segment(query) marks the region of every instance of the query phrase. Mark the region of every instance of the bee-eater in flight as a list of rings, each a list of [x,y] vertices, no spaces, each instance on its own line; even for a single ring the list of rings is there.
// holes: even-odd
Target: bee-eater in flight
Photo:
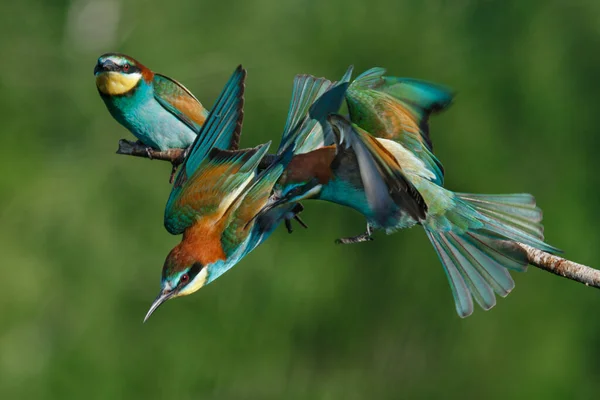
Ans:
[[[259,172],[257,166],[266,153],[269,144],[242,150],[224,150],[233,138],[240,135],[243,116],[243,100],[245,71],[240,66],[227,83],[191,147],[179,172],[165,209],[165,227],[172,234],[183,234],[182,240],[168,255],[163,266],[160,292],[146,315],[144,322],[165,300],[191,294],[219,277],[265,240],[282,221],[290,219],[298,210],[298,204],[290,203],[264,213],[257,218],[259,213],[268,203],[274,185],[291,159],[301,138],[319,129],[326,115],[340,107],[345,91],[333,91],[336,96],[321,96],[333,87],[330,81],[307,76],[296,77],[288,119],[284,133],[285,140],[272,163],[265,169]],[[323,97],[328,101],[315,102],[319,97]]]
[[[108,53],[100,56],[94,69],[97,88],[111,115],[149,149],[165,150],[173,148],[186,148],[193,143],[197,133],[207,117],[208,112],[190,91],[174,79],[155,73],[133,58],[120,53]],[[236,149],[237,141],[234,145]]]
[[[428,115],[449,106],[453,94],[440,86],[412,79],[385,77],[383,69],[374,68],[359,76],[348,88],[346,96],[351,121],[334,114],[330,118],[337,144],[327,144],[316,150],[295,156],[275,187],[276,200],[263,209],[262,214],[278,206],[307,199],[320,199],[351,207],[367,217],[367,232],[354,238],[340,239],[341,244],[370,240],[372,229],[381,229],[389,233],[416,225],[423,226],[443,265],[450,284],[458,315],[464,318],[473,312],[473,298],[484,309],[489,309],[496,304],[495,293],[505,297],[515,286],[508,270],[524,271],[528,264],[526,252],[511,243],[518,242],[552,253],[561,251],[543,242],[542,212],[531,194],[484,195],[452,192],[443,187],[443,167],[433,154],[428,125]]]

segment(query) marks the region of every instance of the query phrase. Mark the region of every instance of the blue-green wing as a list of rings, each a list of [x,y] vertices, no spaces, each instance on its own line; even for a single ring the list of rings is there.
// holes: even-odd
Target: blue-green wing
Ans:
[[[226,213],[237,198],[252,181],[256,173],[259,162],[265,155],[271,142],[252,149],[238,150],[221,150],[214,147],[195,172],[179,190],[173,191],[165,209],[165,227],[171,234],[179,234],[192,224],[205,216],[210,216],[211,219],[219,219]]]
[[[432,143],[429,133],[429,128],[428,119],[431,114],[443,111],[452,103],[454,96],[454,92],[444,86],[421,80],[409,78],[391,77],[383,77],[383,85],[378,89],[411,106],[411,111],[419,116],[421,133],[430,150],[434,149]]]
[[[299,154],[309,152],[325,145],[332,144],[334,140],[327,118],[330,114],[338,112],[344,99],[353,68],[351,65],[340,81],[333,83],[322,78],[315,78],[309,75],[298,76],[296,83],[298,87],[307,86],[309,82],[326,81],[327,85],[320,85],[319,91],[294,90],[290,114],[296,116],[292,119],[295,124],[287,123],[282,142],[279,149],[280,153],[289,146],[291,141],[295,141],[295,153]],[[294,104],[304,104],[302,108],[294,107]]]
[[[207,118],[208,112],[194,95],[180,83],[173,79],[160,74],[155,74],[153,79],[154,97],[165,109],[171,113],[197,133]]]
[[[240,64],[234,72],[225,86],[215,103],[213,108],[192,145],[182,166],[177,176],[174,187],[179,187],[193,174],[203,160],[213,148],[227,149],[231,149],[231,144],[240,135],[243,121],[243,112],[246,71]]]
[[[192,193],[190,188],[198,186],[198,182],[191,183],[192,180],[198,179],[198,175],[210,176],[210,171],[214,169],[214,174],[222,173],[228,171],[227,164],[224,160],[210,160],[200,169],[201,164],[214,148],[227,148],[233,137],[240,134],[243,118],[243,105],[244,83],[246,71],[239,66],[229,80],[216,102],[212,111],[205,122],[190,149],[188,154],[179,171],[165,209],[165,226],[169,232],[176,234],[181,232],[194,217],[197,212],[202,211],[202,206],[192,205],[192,199],[187,196]],[[209,181],[214,185],[216,177]],[[239,166],[232,160],[228,160],[234,165]]]
[[[429,126],[428,119],[431,114],[445,110],[452,102],[454,94],[451,90],[443,86],[420,80],[408,78],[386,77],[384,68],[372,68],[359,76],[350,86],[347,92],[347,99],[351,120],[377,137],[394,140],[412,152],[424,162],[426,167],[436,175],[435,182],[439,184],[443,184],[443,168],[440,162],[433,154],[433,148],[429,133]]]
[[[330,80],[323,78],[319,78],[309,75],[298,75],[294,78],[292,96],[280,147],[280,149],[285,148],[292,138],[300,125],[306,117],[310,108],[317,99],[330,88],[333,84]]]
[[[452,103],[454,96],[454,92],[448,87],[423,80],[411,78],[384,76],[386,70],[379,67],[375,67],[370,69],[358,76],[354,82],[350,85],[349,91],[358,90],[374,90],[386,93],[403,103],[411,105],[414,107],[413,111],[422,119],[424,124],[427,123],[426,119],[431,114],[445,110]],[[430,147],[432,142],[427,137]]]
[[[252,183],[245,188],[244,192],[239,195],[236,203],[231,205],[231,212],[228,219],[227,227],[222,235],[221,242],[224,251],[228,255],[241,244],[241,242],[247,238],[249,232],[253,227],[254,219],[267,204],[275,184],[283,172],[285,164],[275,162],[254,178]]]
[[[389,217],[392,202],[409,215],[416,221],[425,220],[427,206],[421,195],[406,176],[400,161],[395,159],[376,138],[341,116],[332,115],[329,119],[338,137],[338,145],[353,151],[356,157],[367,200],[377,219],[381,225],[386,225],[386,221]]]

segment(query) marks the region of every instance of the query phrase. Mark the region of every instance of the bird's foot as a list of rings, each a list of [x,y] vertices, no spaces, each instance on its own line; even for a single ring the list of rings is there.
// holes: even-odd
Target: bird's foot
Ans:
[[[153,160],[153,156],[152,153],[153,149],[150,147],[146,147],[145,150],[147,155],[150,160]]]
[[[347,237],[336,239],[335,242],[337,244],[349,244],[365,242],[369,241],[373,241],[375,239],[371,236],[372,234],[371,226],[367,225],[367,229],[365,233],[355,236],[351,237]]]
[[[172,184],[174,180],[178,167],[183,164],[189,154],[191,150],[191,146],[190,146],[186,148],[185,148],[183,152],[178,157],[171,161],[172,167],[172,169],[169,181]]]
[[[308,229],[308,227],[306,223],[301,219],[299,215],[297,215],[293,217],[303,228]]]
[[[293,230],[291,220],[293,219],[297,221],[303,228],[307,229],[308,227],[306,223],[297,215],[296,215],[291,218],[286,218],[285,221],[285,225],[288,232],[289,233],[293,233]]]
[[[178,167],[179,164],[173,163],[172,164],[172,170],[170,175],[169,182],[170,184],[174,184],[173,183]]]
[[[180,163],[183,163],[188,156],[191,151],[192,147],[192,145],[191,145],[187,147],[182,154],[181,158]]]
[[[369,233],[365,232],[363,234],[351,237],[347,237],[336,239],[335,242],[337,244],[349,244],[365,242],[374,240],[374,239]]]
[[[300,225],[306,229],[308,228],[307,224],[302,220],[298,214],[304,210],[304,206],[300,203],[296,203],[296,204],[289,214],[288,213],[285,217],[285,225],[289,234],[293,232],[291,221],[293,219],[297,221]]]
[[[152,153],[154,150],[152,147],[148,146],[138,139],[135,143],[135,144],[139,145],[144,146],[147,157],[148,158],[153,161],[153,157]]]

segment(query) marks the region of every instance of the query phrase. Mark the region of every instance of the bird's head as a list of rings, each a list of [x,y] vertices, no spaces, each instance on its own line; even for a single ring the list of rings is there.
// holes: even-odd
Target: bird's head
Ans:
[[[124,95],[131,92],[135,88],[136,88],[142,79],[148,82],[152,81],[153,73],[148,68],[129,56],[117,53],[108,53],[99,57],[96,65],[94,69],[94,73],[98,89],[102,94],[110,96],[117,96]]]
[[[268,203],[253,217],[252,221],[260,217],[264,217],[275,208],[286,205],[294,204],[307,199],[316,198],[323,187],[316,179],[312,179],[307,182],[302,182],[288,183],[284,185],[277,185]],[[282,209],[281,211],[285,214],[289,213],[293,217],[296,213]],[[277,220],[281,220],[278,216]]]
[[[306,182],[296,182],[290,183],[282,187],[278,188],[281,191],[275,193],[278,199],[267,205],[271,208],[282,204],[298,202],[309,199],[316,198],[322,188],[317,179],[313,178]]]
[[[209,269],[210,265],[206,265],[190,256],[183,253],[181,246],[177,246],[170,252],[165,261],[162,272],[161,283],[161,291],[152,304],[144,319],[144,323],[149,318],[158,307],[168,300],[177,297],[186,296],[195,292],[207,284]]]

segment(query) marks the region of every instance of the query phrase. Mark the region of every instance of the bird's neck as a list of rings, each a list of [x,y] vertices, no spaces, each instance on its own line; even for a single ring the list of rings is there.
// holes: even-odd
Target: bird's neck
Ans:
[[[326,184],[332,178],[331,163],[335,157],[336,151],[335,146],[328,146],[306,153],[297,155],[293,157],[281,178],[279,183],[284,185],[286,184],[303,183],[315,179],[321,184]]]

